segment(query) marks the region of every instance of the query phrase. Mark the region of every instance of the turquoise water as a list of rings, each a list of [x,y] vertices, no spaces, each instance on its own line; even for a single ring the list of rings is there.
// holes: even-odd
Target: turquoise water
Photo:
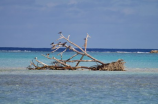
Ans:
[[[3,104],[157,104],[158,100],[158,54],[140,53],[119,53],[97,52],[89,52],[92,56],[106,63],[118,60],[118,59],[122,59],[126,62],[125,66],[126,66],[127,71],[112,71],[114,72],[108,71],[93,71],[83,70],[71,71],[65,70],[67,71],[45,70],[28,70],[24,69],[29,65],[29,63],[34,57],[38,57],[39,60],[49,65],[52,60],[50,60],[40,55],[48,52],[15,52],[0,52],[0,103]],[[65,52],[62,58],[66,59],[75,53],[69,52]],[[91,66],[97,63],[81,63],[81,65]],[[54,56],[59,59],[61,57],[56,55],[58,52],[50,55],[51,57]],[[74,59],[80,58],[79,56]]]
[[[89,54],[97,59],[103,61],[101,62],[109,63],[113,61],[117,61],[118,59],[122,59],[126,62],[125,66],[127,67],[125,68],[158,68],[158,54],[142,53],[116,53],[98,52],[89,52]],[[38,57],[38,61],[39,60],[47,64],[50,64],[53,60],[48,59],[42,56],[41,54],[45,54],[48,52],[0,52],[0,68],[26,68],[29,64],[32,59],[34,59],[34,57]],[[63,54],[63,59],[67,59],[76,53],[71,52],[67,52]],[[92,62],[88,63],[81,63],[81,65],[85,66],[89,65],[88,66],[96,65],[96,63]],[[59,59],[61,57],[56,55],[60,52],[56,52],[52,54],[51,53],[50,57],[54,57],[53,56]],[[81,56],[78,56],[73,59],[80,59]],[[84,59],[90,59],[85,57]],[[70,64],[71,66],[71,63]]]

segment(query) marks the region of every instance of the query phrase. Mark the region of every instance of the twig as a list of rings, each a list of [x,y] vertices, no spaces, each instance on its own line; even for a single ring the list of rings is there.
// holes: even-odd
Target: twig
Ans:
[[[77,47],[82,51],[84,52],[84,50],[80,47],[74,43],[72,42],[67,38],[66,38],[61,34],[60,38],[57,40],[61,39],[65,39],[66,40],[71,44]]]
[[[73,56],[66,60],[67,61],[71,60],[72,58],[78,55],[78,53],[74,55]]]
[[[52,53],[56,52],[60,47],[57,47],[56,50],[52,51]]]
[[[78,66],[81,61],[77,61],[79,62],[76,64],[76,68]],[[82,60],[84,56],[85,55],[81,55],[83,56],[79,59]]]
[[[67,64],[63,62],[62,62],[54,57],[53,58],[53,59],[65,66],[69,67],[71,66]]]
[[[36,59],[36,61],[44,66],[48,66],[48,65]]]
[[[88,33],[87,32],[87,37],[85,39],[85,43],[84,45],[85,49],[85,53],[86,51],[87,45],[88,37],[90,37]]]
[[[69,61],[65,60],[61,60],[59,61],[66,62],[96,62],[93,60],[67,60]]]
[[[101,64],[106,64],[96,59],[84,51],[82,48],[77,45],[69,40],[70,40],[64,37],[61,33],[61,36],[60,37],[62,37],[60,39],[64,39],[67,40],[69,43],[79,48],[82,52],[77,51],[77,50],[71,47],[69,47],[69,49],[74,51],[80,54],[79,54],[88,56],[90,58],[96,61],[97,62],[101,63]],[[87,34],[87,37],[89,37],[89,35]],[[68,47],[66,44],[65,47]],[[82,52],[83,52],[83,53]]]
[[[57,55],[62,54],[69,48],[67,48],[62,52]]]

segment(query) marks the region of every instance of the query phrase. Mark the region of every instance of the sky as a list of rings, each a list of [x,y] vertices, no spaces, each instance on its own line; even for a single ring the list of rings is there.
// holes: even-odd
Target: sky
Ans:
[[[153,49],[158,49],[158,0],[0,0],[0,47],[21,47],[44,48],[51,48],[50,43],[54,42],[56,43],[59,41],[55,41],[61,36],[57,33],[61,31],[66,38],[70,34],[70,40],[75,43],[82,47],[84,44],[84,39],[88,33],[92,37],[88,39],[88,43],[87,48],[130,48]],[[63,42],[65,40],[59,40]]]

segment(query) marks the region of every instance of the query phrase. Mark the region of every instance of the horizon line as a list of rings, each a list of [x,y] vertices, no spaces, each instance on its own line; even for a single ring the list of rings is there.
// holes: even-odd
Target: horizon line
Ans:
[[[89,49],[154,49],[158,50],[158,49],[154,48],[86,48]],[[1,48],[41,48],[42,49],[43,48],[47,48],[48,50],[48,47],[0,47]],[[77,49],[79,48],[74,48]],[[61,48],[63,48],[62,46]],[[50,48],[51,50],[51,47]],[[83,47],[83,49],[84,49],[84,48]]]

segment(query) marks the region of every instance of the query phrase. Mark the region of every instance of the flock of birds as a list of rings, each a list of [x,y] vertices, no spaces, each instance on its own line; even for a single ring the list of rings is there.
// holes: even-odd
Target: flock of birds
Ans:
[[[57,45],[60,47],[64,47],[65,46],[67,42],[61,43],[60,41],[58,44],[54,44],[54,42],[53,42],[49,45],[52,45],[52,49],[55,49]],[[50,54],[49,53],[45,54],[47,55],[48,58]],[[62,34],[62,32],[57,33],[60,34]],[[83,39],[86,40],[86,38]],[[37,59],[37,57],[34,58]]]
[[[49,45],[52,45],[52,49],[55,49],[57,45],[60,47],[64,47],[65,46],[67,42],[61,43],[60,41],[58,44],[54,44],[54,42],[53,42]],[[45,54],[47,55],[48,58],[50,54],[49,53]],[[60,34],[62,34],[62,32],[57,33]]]

